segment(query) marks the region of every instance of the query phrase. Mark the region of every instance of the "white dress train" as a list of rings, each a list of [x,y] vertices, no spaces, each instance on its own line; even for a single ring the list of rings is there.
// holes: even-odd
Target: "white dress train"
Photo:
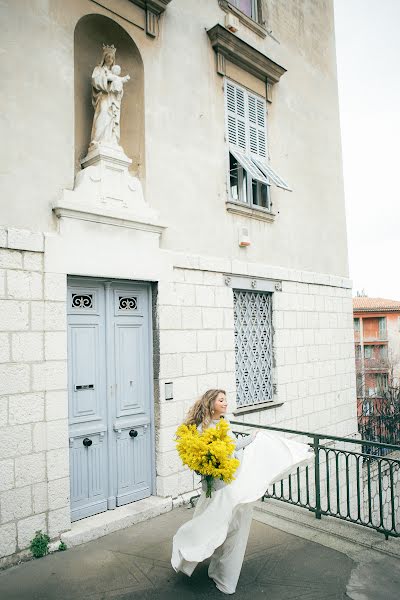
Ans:
[[[243,456],[234,481],[230,484],[213,492],[211,498],[206,498],[204,490],[197,503],[192,519],[180,527],[174,537],[171,563],[175,571],[181,571],[190,577],[198,563],[212,556],[208,572],[219,590],[229,595],[235,592],[241,569],[246,548],[252,517],[252,503],[262,497],[269,485],[277,481],[301,465],[313,459],[315,453],[308,445],[284,438],[272,432],[262,431],[255,438],[243,451]]]

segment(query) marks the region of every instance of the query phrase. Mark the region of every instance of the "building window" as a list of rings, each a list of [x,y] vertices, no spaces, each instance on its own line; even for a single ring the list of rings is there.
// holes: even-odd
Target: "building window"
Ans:
[[[361,357],[361,347],[360,345],[356,345],[355,348],[355,357],[356,359],[360,359]]]
[[[364,400],[362,404],[362,412],[363,416],[371,416],[373,413],[373,401],[369,400]]]
[[[388,385],[388,375],[385,373],[380,373],[376,375],[376,386],[377,394],[378,396],[382,396],[387,389]]]
[[[380,347],[379,345],[379,350],[380,358],[383,359],[387,359],[388,355],[388,349],[386,345],[381,345]]]
[[[360,331],[360,319],[358,318],[354,318],[354,331],[359,333]]]
[[[368,359],[372,358],[373,352],[373,347],[371,346],[366,345],[365,347],[364,345],[364,358]]]
[[[229,193],[231,201],[266,210],[271,211],[270,188],[272,184],[287,190],[291,190],[267,162],[267,124],[266,103],[265,99],[226,79],[225,84],[226,130],[226,137],[229,147]]]
[[[240,10],[246,15],[256,21],[258,21],[258,0],[229,0],[230,5],[231,4]]]
[[[379,325],[379,339],[385,339],[387,335],[386,321],[386,317],[381,317],[378,319]]]
[[[272,371],[272,293],[238,290],[234,290],[234,318],[235,340],[235,362],[237,397],[237,407],[251,406],[273,400]]]

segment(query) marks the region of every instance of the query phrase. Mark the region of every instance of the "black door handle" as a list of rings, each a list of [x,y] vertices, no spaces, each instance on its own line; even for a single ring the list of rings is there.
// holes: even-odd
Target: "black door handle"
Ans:
[[[129,432],[129,436],[132,437],[137,437],[138,433],[136,430],[132,429]]]
[[[92,440],[86,437],[83,441],[83,445],[86,447],[87,447],[91,446],[93,442],[92,441]]]

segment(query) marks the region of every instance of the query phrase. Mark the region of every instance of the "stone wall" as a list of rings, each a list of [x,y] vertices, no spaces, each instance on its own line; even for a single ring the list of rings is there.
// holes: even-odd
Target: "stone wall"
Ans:
[[[232,289],[225,284],[224,273],[282,279],[282,290],[273,294],[274,361],[273,376],[275,387],[274,401],[268,409],[245,412],[237,415],[235,419],[258,424],[274,424],[287,428],[344,436],[357,434],[354,369],[354,353],[351,292],[348,281],[340,278],[271,267],[264,265],[190,256],[185,258],[175,257],[174,281],[161,284],[158,291],[158,313],[160,332],[160,396],[156,405],[158,422],[162,424],[157,437],[157,494],[173,496],[194,489],[198,483],[191,473],[182,467],[174,448],[173,434],[193,401],[209,387],[220,387],[227,390],[230,412],[235,408],[235,384],[233,298]],[[163,396],[165,383],[173,380],[174,388],[174,401],[166,401]]]
[[[41,529],[53,538],[70,527],[69,502],[67,404],[66,385],[65,278],[51,273],[43,273],[44,242],[42,234],[4,228],[0,232],[0,452],[0,558],[27,548],[36,530]]]

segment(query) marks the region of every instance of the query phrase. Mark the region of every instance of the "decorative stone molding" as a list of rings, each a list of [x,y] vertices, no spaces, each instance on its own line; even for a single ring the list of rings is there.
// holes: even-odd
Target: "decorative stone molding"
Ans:
[[[257,277],[251,277],[244,275],[234,275],[226,274],[224,281],[226,286],[239,289],[246,290],[255,290],[265,292],[274,292],[276,289],[276,284],[281,282],[274,280]]]
[[[166,9],[171,0],[129,0],[133,3],[142,8],[146,11],[146,32],[149,36],[153,37],[157,37],[158,33],[158,21],[160,16]]]
[[[233,214],[249,217],[249,218],[266,222],[274,222],[276,214],[257,208],[253,208],[245,205],[230,201],[226,201],[226,207],[227,211]]]
[[[225,59],[238,66],[268,84],[275,84],[286,71],[286,69],[275,62],[259,51],[242,40],[219,24],[207,31],[211,44],[217,56],[217,72],[222,75],[225,75]]]

